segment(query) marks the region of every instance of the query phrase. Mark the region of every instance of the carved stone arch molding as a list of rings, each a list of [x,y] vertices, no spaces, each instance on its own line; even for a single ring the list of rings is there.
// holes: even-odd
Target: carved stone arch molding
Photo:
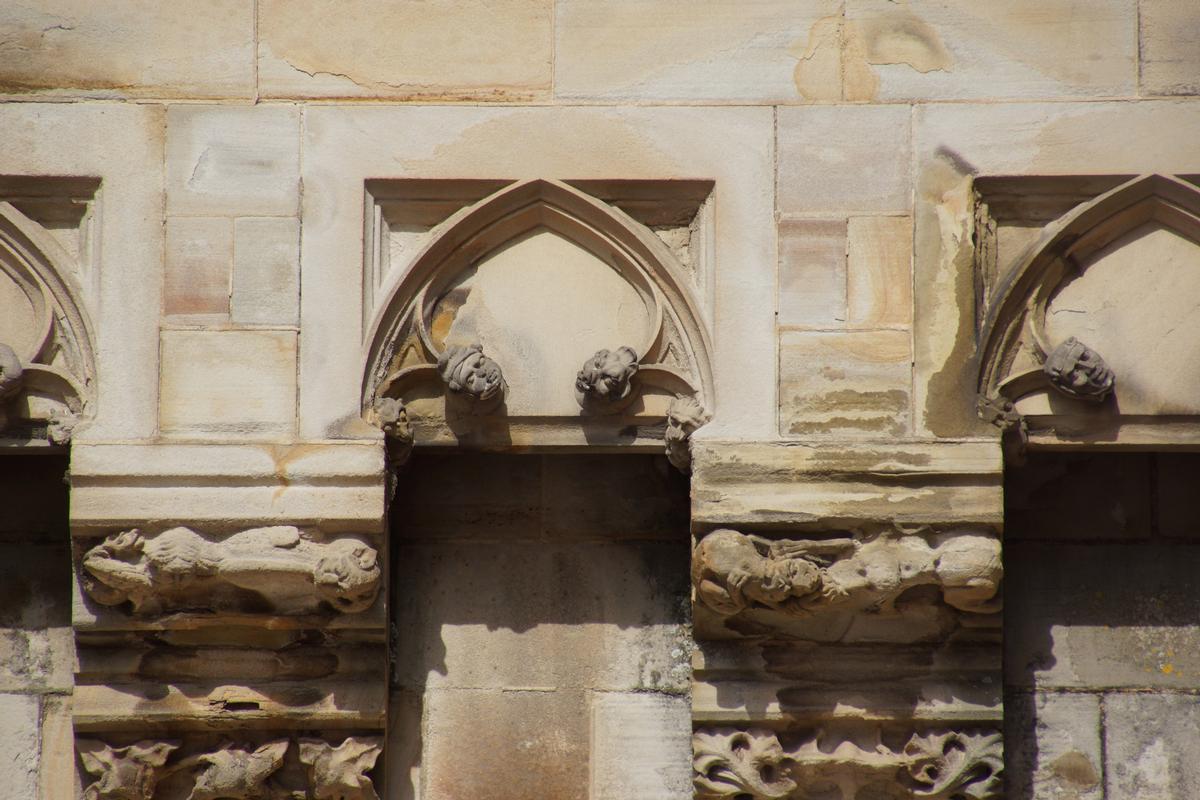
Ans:
[[[706,420],[713,401],[709,338],[692,285],[673,253],[654,232],[616,208],[563,182],[537,179],[513,183],[446,219],[427,245],[387,287],[367,334],[362,401],[364,415],[407,444],[483,446],[619,446],[662,447],[665,438],[673,461],[686,468],[687,435]]]
[[[1137,177],[1077,206],[1045,227],[1039,237],[1003,271],[984,317],[977,354],[980,413],[1009,430],[1043,443],[1086,441],[1150,445],[1196,441],[1200,425],[1200,314],[1200,188],[1175,176],[1147,175]]]
[[[47,231],[7,202],[0,202],[0,439],[45,438],[56,444],[66,443],[77,423],[93,412],[95,366],[91,325],[77,298],[81,296],[71,269],[71,257]]]

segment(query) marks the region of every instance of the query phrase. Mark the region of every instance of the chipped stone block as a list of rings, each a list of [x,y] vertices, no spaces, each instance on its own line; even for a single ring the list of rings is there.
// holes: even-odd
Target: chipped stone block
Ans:
[[[1106,754],[1107,800],[1171,800],[1200,796],[1200,755],[1197,751],[1196,731],[1200,728],[1200,698],[1189,694],[1109,694],[1104,699]]]
[[[846,264],[847,226],[846,220],[782,220],[779,225],[779,324],[784,325],[819,327],[842,326],[846,321],[847,270]]]
[[[299,110],[291,105],[230,106],[174,105],[168,108],[166,150],[167,212],[175,215],[278,216],[297,214],[299,198]]]
[[[1200,49],[1196,44],[1200,37],[1200,6],[1190,0],[1139,0],[1139,38],[1141,62],[1139,89],[1143,95],[1200,95]]]
[[[207,217],[168,217],[166,225],[166,243],[164,289],[164,315],[228,315],[230,302],[230,272],[233,259],[233,222],[227,218]]]
[[[539,795],[567,800],[587,800],[589,787],[589,731],[588,692],[529,688],[506,690],[432,690],[426,694],[422,787],[426,797],[449,798],[487,797],[491,800],[527,800],[533,790]],[[464,731],[470,731],[471,757],[464,759],[462,746]]]
[[[509,101],[547,97],[551,85],[553,33],[553,3],[549,0],[443,0],[418,4],[383,4],[355,11],[342,5],[308,0],[268,0],[259,4],[259,77],[264,97],[369,97]]]
[[[296,325],[299,321],[299,244],[300,226],[298,218],[242,218],[234,221],[234,240],[231,314],[234,323]]]
[[[1090,694],[1021,694],[1008,695],[1005,700],[1005,751],[1008,762],[1006,771],[1009,789],[1014,800],[1104,800],[1102,781],[1103,772],[1101,739],[1100,696]]]
[[[591,717],[591,800],[627,800],[632,797],[647,800],[685,800],[692,797],[691,772],[691,709],[687,698],[661,696],[649,694],[599,693],[592,696]]]
[[[229,437],[268,439],[287,438],[294,430],[296,387],[295,372],[296,334],[283,331],[199,331],[167,330],[162,333],[162,369],[160,395],[160,425],[164,434],[212,438]]]
[[[907,331],[800,332],[789,331],[782,333],[780,345],[780,428],[783,435],[836,434],[866,436],[896,436],[908,432],[911,371],[910,339]]]
[[[172,4],[118,3],[101,5],[83,0],[48,0],[35,3],[8,3],[0,14],[0,93],[22,95],[105,97],[216,98],[251,98],[254,92],[254,4],[252,0],[216,0],[199,4]]]
[[[912,221],[910,217],[851,217],[848,222],[847,251],[847,325],[854,327],[908,326],[912,319]]]
[[[1113,687],[1166,690],[1200,687],[1200,631],[1193,623],[1200,614],[1200,547],[1143,544],[1135,548],[1091,542],[1077,545],[1046,544],[1026,541],[1009,541],[1005,548],[1005,601],[1006,681],[1013,686],[1045,688]]]
[[[843,31],[843,99],[850,101],[880,101],[936,99],[1126,96],[1133,92],[1136,73],[1136,11],[1133,4],[1119,0],[1102,0],[1089,4],[1085,15],[1069,0],[1020,0],[993,5],[964,0],[939,3],[896,4],[885,0],[851,0],[847,3]]]
[[[37,697],[28,695],[0,694],[0,740],[5,744],[0,754],[0,785],[9,796],[16,798],[33,798],[37,796],[39,764],[39,702]]]
[[[815,78],[800,71],[807,58],[800,45],[813,27],[840,14],[839,4],[830,0],[772,0],[750,3],[725,0],[683,7],[670,0],[624,0],[602,4],[572,0],[556,6],[556,52],[555,95],[560,98],[653,101],[713,101],[786,102],[801,98],[801,86],[808,88]]]
[[[910,109],[905,106],[843,106],[779,108],[778,117],[778,205],[781,213],[831,214],[837,212],[852,214],[908,213],[910,206]]]

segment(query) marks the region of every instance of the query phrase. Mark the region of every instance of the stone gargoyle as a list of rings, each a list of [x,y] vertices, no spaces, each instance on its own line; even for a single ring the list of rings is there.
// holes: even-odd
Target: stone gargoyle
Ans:
[[[618,405],[630,396],[632,389],[632,379],[638,370],[638,355],[632,347],[623,346],[613,350],[601,349],[584,363],[576,377],[575,386],[577,400],[585,409],[593,405],[601,407]]]
[[[693,554],[692,575],[698,601],[725,617],[750,608],[763,608],[801,616],[831,609],[895,613],[895,601],[908,589],[923,585],[938,586],[946,604],[963,611],[992,614],[1001,607],[997,595],[1002,576],[999,538],[987,533],[964,532],[930,535],[879,536],[865,541],[849,538],[820,540],[771,540],[721,528],[702,538]]]
[[[326,542],[314,541],[294,526],[276,526],[242,531],[223,538],[205,536],[183,526],[148,535],[136,529],[114,534],[87,551],[82,560],[85,590],[94,601],[108,606],[129,602],[135,615],[151,615],[175,611],[264,612],[283,614],[317,613],[324,603],[341,613],[363,612],[374,603],[381,576],[377,551],[359,539],[346,537]]]

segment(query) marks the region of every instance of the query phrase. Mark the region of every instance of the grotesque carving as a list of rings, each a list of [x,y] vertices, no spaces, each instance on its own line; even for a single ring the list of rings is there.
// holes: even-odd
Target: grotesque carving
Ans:
[[[322,740],[306,739],[299,740],[299,758],[308,768],[309,782],[314,800],[379,800],[371,779],[366,774],[374,765],[381,751],[380,739],[375,738],[349,737],[336,747]]]
[[[478,401],[485,401],[502,399],[507,389],[500,367],[495,361],[483,354],[481,345],[476,343],[468,346],[449,346],[438,359],[438,371],[448,387],[454,393],[464,395]]]
[[[196,777],[194,786],[187,800],[223,800],[230,797],[239,800],[268,800],[273,792],[266,782],[282,765],[289,743],[286,738],[267,743],[253,750],[227,745],[218,751],[201,755],[194,760],[201,768]]]
[[[821,731],[796,737],[788,747],[781,746],[778,733],[764,729],[709,728],[696,731],[693,738],[695,796],[701,800],[815,800],[835,797],[844,800],[867,796],[897,800],[901,798],[927,798],[931,800],[998,800],[1002,795],[1003,756],[1000,735],[995,731],[971,732],[934,731],[913,733],[903,747],[898,750],[883,743],[882,731],[876,730],[867,742],[847,733]]]
[[[708,422],[710,418],[704,408],[694,397],[678,397],[668,406],[667,423],[664,437],[667,457],[676,468],[685,473],[690,473],[691,461],[690,438],[693,432]]]
[[[1115,375],[1099,354],[1075,338],[1070,337],[1059,345],[1048,357],[1043,367],[1044,372],[1055,389],[1072,398],[1094,402],[1102,402],[1111,394],[1115,383]]]
[[[942,534],[931,544],[924,536],[878,536],[868,541],[849,539],[813,540],[769,540],[722,528],[710,534],[700,541],[693,556],[693,581],[698,599],[718,614],[730,615],[754,606],[794,614],[807,614],[829,609],[893,613],[895,600],[906,590],[919,585],[940,586],[945,603],[966,612],[989,613],[999,610],[999,601],[995,599],[1002,575],[999,540],[993,535],[972,533]]]
[[[407,410],[402,401],[394,398],[381,398],[375,405],[375,414],[380,428],[388,437],[404,443],[411,444],[413,439],[413,433]]]
[[[633,348],[623,346],[614,351],[603,349],[594,354],[583,366],[577,376],[575,384],[577,401],[586,409],[591,405],[610,406],[628,398],[632,389],[631,380],[638,370],[638,355]]]
[[[178,742],[140,741],[132,745],[114,748],[100,741],[82,740],[78,742],[79,755],[85,770],[98,779],[83,790],[83,800],[152,800],[158,782],[165,776],[163,768],[171,752],[178,748]]]
[[[696,731],[693,737],[693,761],[695,796],[697,800],[743,800],[748,797],[757,800],[781,800],[790,797],[798,786],[788,773],[794,761],[784,751],[774,733],[764,729],[741,730],[730,728],[716,728]]]
[[[24,371],[16,352],[6,344],[0,342],[0,432],[7,426],[7,415],[3,405],[22,389]]]
[[[269,603],[275,613],[313,613],[322,600],[343,613],[364,611],[373,604],[381,575],[376,550],[357,539],[345,538],[322,544],[311,540],[294,527],[281,526],[247,530],[217,541],[187,528],[175,528],[150,536],[135,529],[112,535],[86,553],[81,564],[88,576],[83,587],[94,600],[108,606],[130,601],[135,614],[153,614],[179,610],[243,611],[248,596]]]

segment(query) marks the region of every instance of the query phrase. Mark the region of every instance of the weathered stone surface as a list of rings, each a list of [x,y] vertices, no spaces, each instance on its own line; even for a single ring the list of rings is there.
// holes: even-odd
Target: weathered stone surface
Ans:
[[[835,435],[874,437],[904,435],[910,428],[910,394],[912,367],[910,335],[907,331],[885,331],[859,332],[783,332],[780,344],[780,434],[787,436]]]
[[[1009,797],[1014,800],[1104,800],[1103,776],[1104,772],[1099,694],[1008,694],[1005,703],[1005,748]]]
[[[70,698],[65,696],[44,696],[42,700],[41,721],[41,741],[38,800],[60,800],[79,796],[80,792],[76,772],[71,766],[75,759],[75,745],[71,717]]]
[[[160,425],[164,434],[213,438],[234,436],[258,439],[286,439],[294,435],[296,391],[296,333],[281,331],[201,331],[167,330],[162,333],[162,356]]]
[[[39,699],[34,695],[0,694],[0,740],[6,744],[0,756],[0,785],[14,796],[30,798],[37,797],[39,766]]]
[[[644,694],[598,693],[593,695],[591,705],[590,799],[595,800],[627,800],[634,797],[649,800],[684,800],[692,797],[689,764],[691,752],[691,720],[690,705],[686,697],[667,697]]]
[[[641,2],[633,0],[598,5],[581,0],[572,0],[556,7],[556,47],[555,96],[565,99],[696,102],[700,101],[785,102],[798,99],[804,37],[811,27],[839,14],[838,4],[830,0],[774,1],[745,4],[729,0],[684,8],[668,0]]]
[[[168,214],[223,216],[280,216],[297,214],[299,199],[299,109],[289,105],[229,106],[193,105],[171,105],[167,113],[166,152]]]
[[[227,218],[207,217],[169,217],[166,226],[166,243],[163,312],[165,316],[194,315],[228,315],[230,306],[230,272],[234,255],[233,222]]]
[[[904,444],[839,441],[835,444],[759,443],[708,441],[696,444],[692,488],[692,522],[710,525],[789,525],[836,520],[848,523],[873,520],[903,523],[997,523],[1002,521],[1001,450],[993,442],[923,443]]]
[[[0,93],[15,95],[125,97],[252,98],[254,93],[254,3],[250,0],[218,0],[198,6],[133,2],[101,7],[84,0],[51,0],[34,4],[8,4],[0,18]]]
[[[847,325],[853,327],[885,327],[910,325],[912,320],[912,217],[852,217],[848,220],[847,255]]]
[[[936,5],[891,3],[884,0],[849,0],[841,33],[843,61],[843,99],[850,101],[877,101],[923,99],[998,99],[1055,97],[1128,96],[1135,89],[1137,14],[1133,4],[1112,0],[1088,4],[1085,15],[1072,0],[1023,0],[987,6],[967,0],[954,0]]]
[[[1046,688],[1146,687],[1164,690],[1195,687],[1200,680],[1200,631],[1191,623],[1200,613],[1200,548],[1145,544],[1134,550],[1126,545],[1061,545],[1019,541],[1006,544],[1005,614],[1007,653],[1006,681],[1014,686]]]
[[[565,800],[587,800],[589,789],[589,731],[588,693],[576,690],[551,691],[532,687],[506,690],[461,689],[428,691],[425,702],[425,748],[422,763],[422,787],[428,797],[487,797],[496,800],[527,800],[533,780],[540,794]],[[464,760],[461,745],[462,731],[471,731],[472,757]]]
[[[1200,794],[1200,762],[1197,758],[1195,732],[1200,724],[1200,706],[1195,695],[1167,694],[1157,695],[1135,694],[1109,694],[1104,699],[1107,768],[1106,773],[1107,800],[1170,800]]]
[[[906,106],[842,106],[780,108],[778,117],[778,204],[780,212],[830,215],[834,213],[863,214],[908,213],[911,204],[910,153],[910,109]]]
[[[1200,93],[1200,53],[1194,45],[1200,33],[1200,8],[1187,0],[1138,0],[1139,19],[1140,89],[1143,95],[1194,95]]]
[[[1111,454],[1095,453],[1056,453],[1046,458],[1031,456],[1025,465],[1006,467],[1005,502],[1005,536],[1007,540],[1028,539],[1048,540],[1145,539],[1150,538],[1152,517],[1150,467],[1153,456],[1134,453]],[[1159,476],[1167,477],[1171,470],[1165,470]]]
[[[780,325],[813,327],[842,327],[847,320],[847,224],[845,220],[781,220],[779,227],[780,250],[779,267],[779,321]]]
[[[337,4],[269,0],[258,5],[258,72],[264,97],[384,97],[402,99],[511,101],[541,98],[549,94],[552,74],[553,4],[547,0],[442,0],[417,6],[385,5],[360,14]]]
[[[234,241],[231,316],[234,323],[296,326],[299,322],[299,248],[300,224],[298,218],[243,218],[234,221]]]

